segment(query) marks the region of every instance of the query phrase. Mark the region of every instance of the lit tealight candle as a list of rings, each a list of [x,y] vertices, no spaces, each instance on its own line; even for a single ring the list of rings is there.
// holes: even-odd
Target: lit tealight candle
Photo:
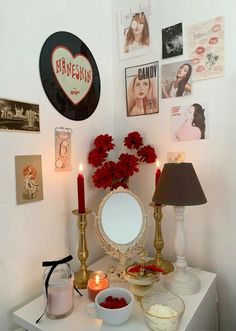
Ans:
[[[109,287],[109,282],[105,273],[101,271],[95,271],[90,275],[87,286],[88,292],[88,296],[91,301],[94,301],[97,294],[102,290],[108,287]]]
[[[80,163],[79,169],[79,173],[77,178],[77,182],[78,200],[78,209],[79,213],[85,213],[85,201],[84,184],[84,178],[82,173],[83,169],[82,163],[81,165]]]

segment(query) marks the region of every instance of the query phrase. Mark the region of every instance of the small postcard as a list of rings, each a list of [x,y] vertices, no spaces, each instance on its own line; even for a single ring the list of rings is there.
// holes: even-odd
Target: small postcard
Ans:
[[[185,105],[172,107],[171,111],[172,131],[172,140],[175,141],[198,140],[208,138],[208,118],[207,109],[204,104],[196,103],[187,106]]]
[[[167,162],[170,163],[179,163],[184,162],[185,158],[185,153],[183,152],[167,152]]]
[[[16,183],[16,196],[17,204],[23,204],[36,201],[43,200],[43,191],[42,172],[41,155],[20,155],[15,157],[15,161]]]

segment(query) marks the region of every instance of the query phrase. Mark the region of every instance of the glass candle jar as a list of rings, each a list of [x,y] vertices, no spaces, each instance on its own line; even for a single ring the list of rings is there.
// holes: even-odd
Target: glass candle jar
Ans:
[[[94,301],[97,294],[102,290],[108,287],[109,287],[109,282],[106,274],[102,271],[96,271],[92,273],[91,273],[88,281],[87,288],[88,292],[88,296],[91,301]]]
[[[74,276],[69,266],[65,263],[66,264],[61,264],[56,267],[52,273],[49,279],[47,291],[47,297],[45,291],[45,299],[47,302],[46,314],[48,318],[54,319],[63,318],[69,315],[73,311],[74,303],[73,285],[74,281]],[[50,269],[50,267],[45,271],[44,278],[44,284]]]

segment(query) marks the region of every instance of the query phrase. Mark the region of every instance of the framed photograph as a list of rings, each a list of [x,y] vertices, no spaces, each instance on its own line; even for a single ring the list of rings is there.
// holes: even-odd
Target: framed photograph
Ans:
[[[42,172],[41,155],[22,155],[18,156],[15,156],[15,162],[16,184],[16,196],[17,204],[23,204],[36,201],[43,200],[43,191]]]
[[[224,16],[220,16],[213,19],[189,26],[187,29],[187,41],[189,56],[192,60],[193,70],[193,81],[201,80],[206,79],[220,77],[224,75]]]
[[[183,53],[183,38],[182,23],[178,23],[178,24],[162,29],[162,58],[164,59],[176,56],[184,54]]]
[[[158,84],[159,70],[158,61],[153,62],[141,65],[125,68],[126,95],[127,116],[134,116],[152,114],[159,112],[159,105],[158,90],[159,92]]]
[[[162,98],[170,98],[182,96],[190,95],[192,91],[192,67],[191,60],[187,60],[178,62],[162,65],[161,69],[162,73],[161,72],[162,80]]]
[[[34,104],[26,102],[12,100],[6,99],[0,99],[0,130],[14,131],[35,132],[40,132],[39,106],[38,104]]]
[[[176,141],[199,140],[208,138],[208,116],[205,104],[194,103],[189,105],[172,107],[171,111],[172,133],[172,141]]]
[[[120,53],[121,59],[125,59],[145,54],[149,52],[152,45],[153,18],[153,6],[151,1],[143,0],[139,7],[135,8],[122,9],[119,14],[119,29],[120,49]]]

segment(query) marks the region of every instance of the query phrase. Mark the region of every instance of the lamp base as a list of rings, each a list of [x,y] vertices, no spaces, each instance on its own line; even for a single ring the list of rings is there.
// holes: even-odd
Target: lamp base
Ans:
[[[190,271],[189,270],[181,271],[177,271],[177,270],[167,275],[165,275],[164,282],[166,288],[170,291],[176,294],[185,295],[191,295],[196,293],[200,290],[201,286],[200,281],[197,276]]]

